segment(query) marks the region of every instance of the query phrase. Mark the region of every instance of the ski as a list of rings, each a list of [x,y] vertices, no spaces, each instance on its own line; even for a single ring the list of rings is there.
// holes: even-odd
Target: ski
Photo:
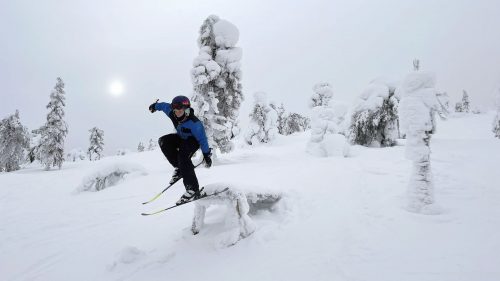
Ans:
[[[152,202],[158,198],[167,190],[171,187],[177,182],[182,178],[180,178],[170,184],[159,193],[151,199],[147,201],[142,203],[144,205],[149,203]],[[198,164],[193,168],[196,168],[201,165],[204,161],[203,159],[199,164]]]
[[[147,216],[157,214],[183,205],[186,204],[202,199],[220,194],[230,189],[227,187],[222,190],[213,192],[213,193],[205,195],[205,196],[197,198],[187,202],[177,205],[171,206],[167,208],[151,213],[141,213],[142,216]],[[203,189],[204,188],[200,189],[203,190]]]

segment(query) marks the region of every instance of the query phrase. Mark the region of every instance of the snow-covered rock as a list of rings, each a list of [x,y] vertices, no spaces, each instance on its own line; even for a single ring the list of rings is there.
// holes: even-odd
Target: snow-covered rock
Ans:
[[[120,162],[116,162],[110,164],[100,165],[96,168],[91,173],[84,177],[81,184],[77,190],[80,191],[99,191],[111,186],[113,186],[123,181],[126,175],[130,174],[147,175],[146,171],[141,165],[132,163]]]
[[[226,233],[220,234],[218,244],[225,247],[234,245],[241,239],[246,238],[256,230],[256,226],[249,214],[255,214],[260,210],[272,210],[276,203],[281,200],[282,194],[279,193],[255,191],[248,187],[241,189],[236,185],[228,183],[218,183],[208,185],[203,188],[208,195],[226,188],[230,188],[225,192],[196,201],[192,227],[191,229],[193,234],[198,234],[204,226],[204,220],[207,208],[213,205],[224,205],[227,207],[225,216],[225,224],[229,229]]]

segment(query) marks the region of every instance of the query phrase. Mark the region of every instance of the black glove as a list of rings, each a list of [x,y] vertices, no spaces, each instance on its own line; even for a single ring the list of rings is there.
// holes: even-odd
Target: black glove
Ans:
[[[149,106],[149,110],[152,114],[153,113],[157,110],[156,109],[155,107],[159,100],[158,98],[155,102],[156,103],[154,103]]]
[[[206,168],[210,168],[212,164],[211,156],[211,152],[210,151],[207,153],[203,153],[203,154],[205,165]]]

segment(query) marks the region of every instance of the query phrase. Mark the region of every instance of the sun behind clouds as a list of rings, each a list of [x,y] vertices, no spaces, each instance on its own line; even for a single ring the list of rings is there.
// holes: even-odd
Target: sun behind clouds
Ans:
[[[113,80],[109,86],[109,91],[111,95],[115,96],[119,96],[123,94],[124,90],[124,86],[122,82],[118,80]]]

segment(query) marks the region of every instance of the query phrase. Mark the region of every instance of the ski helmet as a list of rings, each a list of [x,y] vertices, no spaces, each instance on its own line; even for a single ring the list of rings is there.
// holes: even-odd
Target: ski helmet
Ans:
[[[173,109],[185,109],[190,107],[190,103],[189,99],[185,96],[176,96],[172,101],[171,105]]]

